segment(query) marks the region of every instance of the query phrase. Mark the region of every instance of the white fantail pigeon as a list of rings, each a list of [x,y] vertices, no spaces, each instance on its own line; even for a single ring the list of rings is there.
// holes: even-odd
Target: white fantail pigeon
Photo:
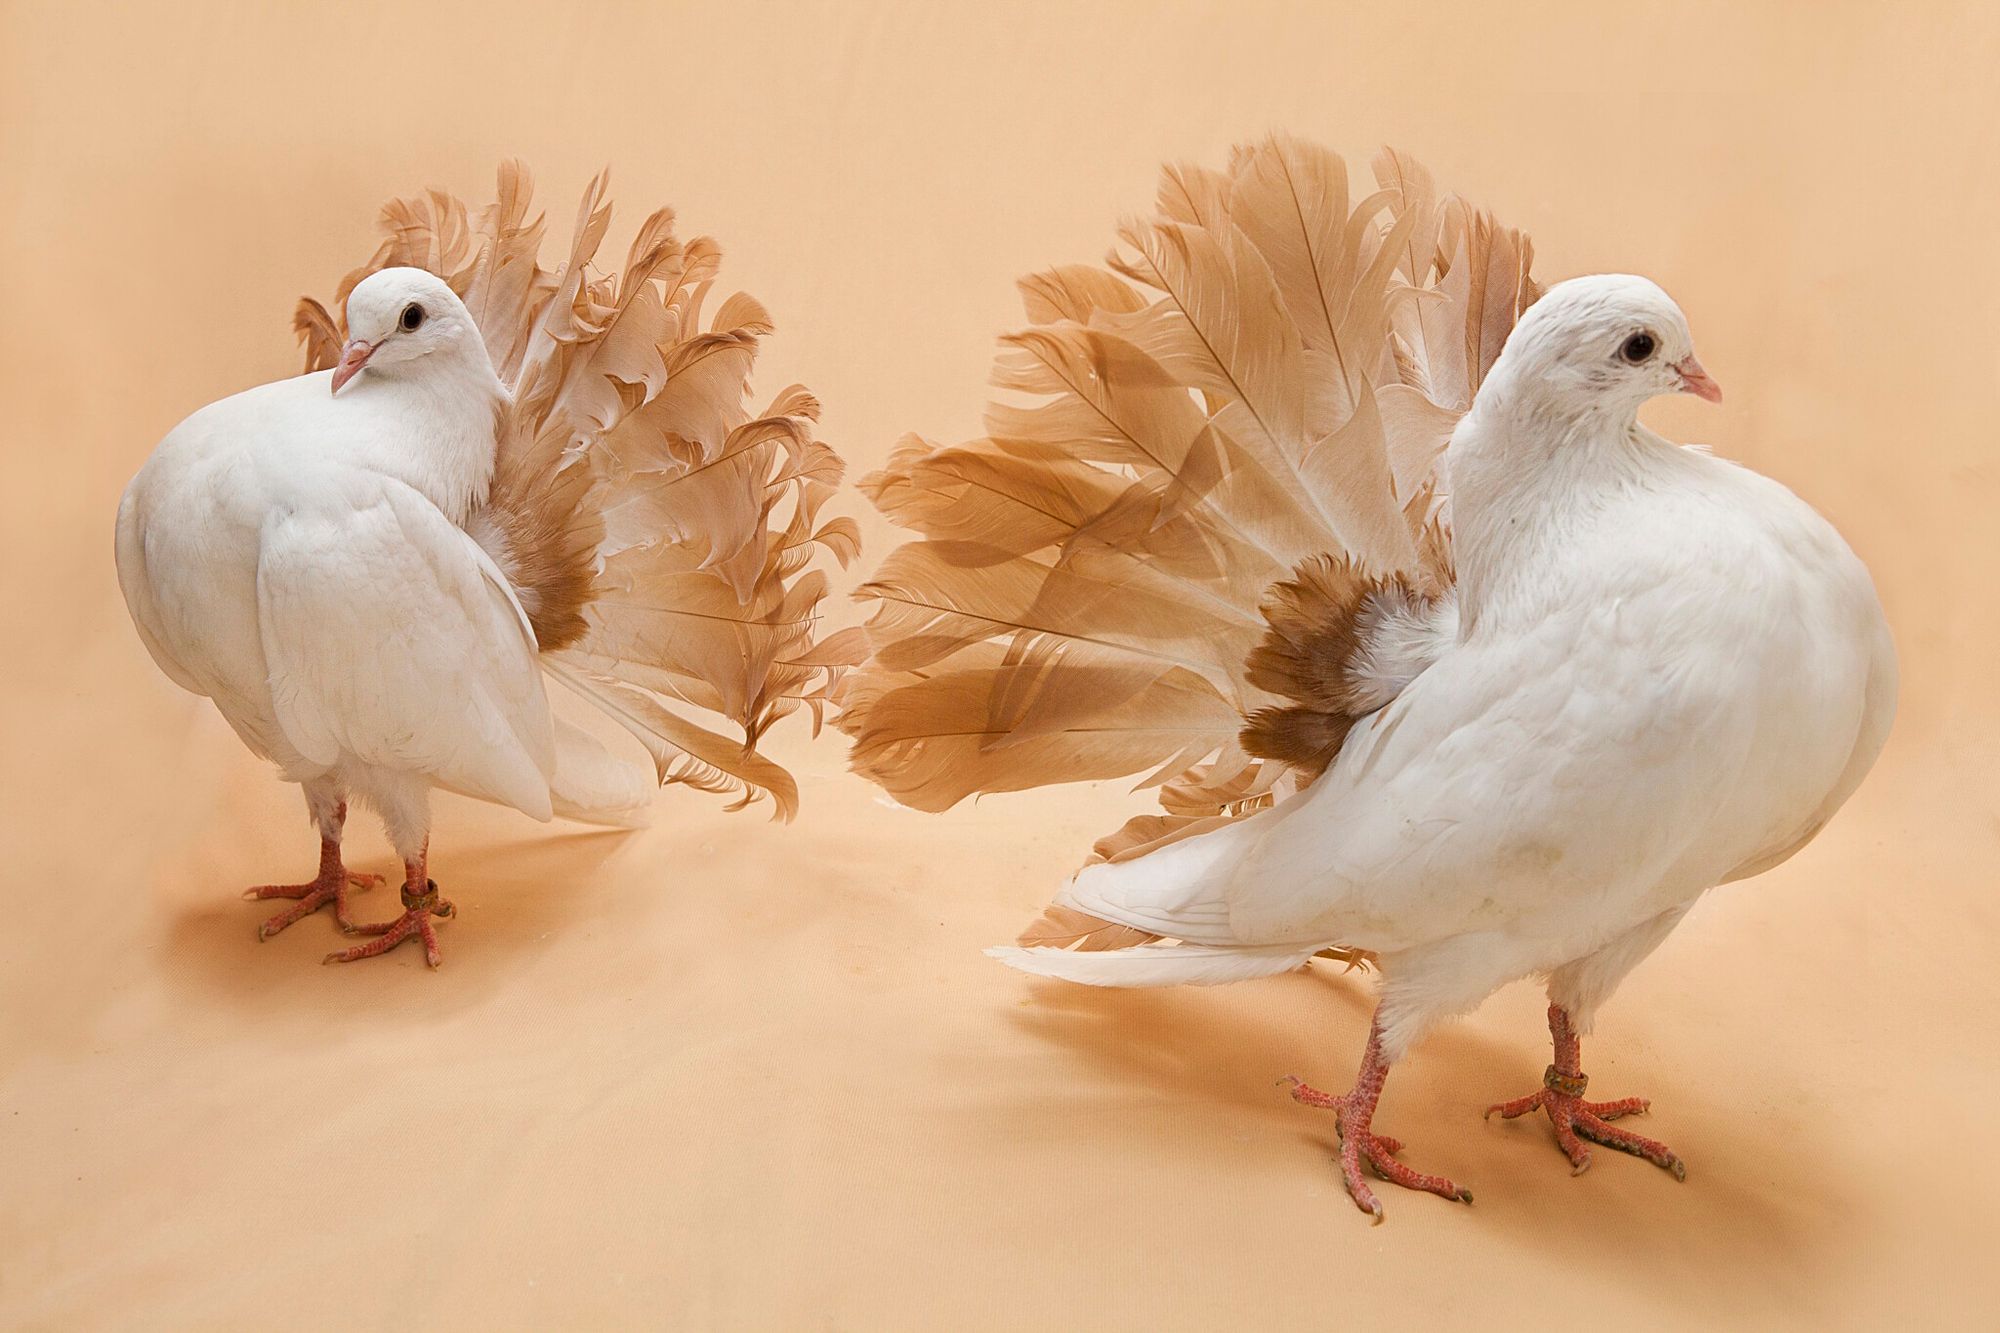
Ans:
[[[1008,339],[997,382],[1040,399],[991,409],[988,438],[946,449],[913,440],[863,485],[888,514],[926,538],[891,553],[872,583],[871,662],[842,686],[856,765],[908,805],[941,810],[968,793],[1139,773],[1161,788],[1167,813],[1133,819],[1000,959],[1029,972],[1107,987],[1223,982],[1294,969],[1318,954],[1373,961],[1383,974],[1378,1009],[1353,1090],[1336,1096],[1294,1083],[1294,1097],[1337,1113],[1346,1188],[1379,1221],[1382,1208],[1361,1169],[1405,1186],[1469,1200],[1454,1182],[1410,1169],[1371,1124],[1387,1070],[1430,1027],[1522,976],[1546,976],[1555,1056],[1540,1091],[1493,1108],[1509,1117],[1542,1108],[1576,1171],[1597,1142],[1684,1173],[1666,1146],[1611,1123],[1645,1101],[1587,1102],[1578,1044],[1604,1000],[1709,888],[1775,866],[1807,843],[1854,791],[1886,740],[1896,696],[1896,656],[1868,573],[1831,526],[1777,482],[1657,436],[1636,421],[1642,403],[1665,392],[1719,399],[1675,303],[1642,277],[1592,276],[1537,290],[1527,239],[1433,188],[1420,167],[1395,153],[1377,160],[1381,190],[1349,208],[1345,165],[1325,150],[1278,138],[1237,152],[1229,171],[1169,170],[1155,222],[1127,225],[1113,269],[1063,268],[1023,282],[1033,327]]]
[[[732,296],[704,328],[701,311],[720,259],[711,240],[677,241],[666,209],[642,224],[621,278],[585,272],[610,220],[602,176],[587,191],[568,263],[553,273],[538,265],[543,219],[529,220],[526,173],[511,163],[500,171],[499,199],[474,226],[459,202],[437,193],[384,210],[388,242],[343,285],[345,327],[309,300],[297,316],[311,371],[205,406],[167,435],[126,490],[117,523],[117,567],[131,616],[153,659],[177,684],[211,699],[245,744],[303,788],[322,851],[313,881],[251,889],[246,897],[298,899],[259,929],[263,939],[331,902],[342,930],[376,938],[326,959],[347,962],[419,937],[432,967],[440,961],[433,920],[452,914],[428,873],[429,792],[436,786],[510,806],[534,818],[638,824],[658,782],[769,797],[785,818],[797,805],[792,778],[755,749],[766,726],[804,703],[818,715],[842,649],[812,642],[812,611],[827,582],[809,563],[821,547],[845,561],[856,549],[851,519],[814,525],[841,465],[812,435],[817,402],[795,385],[754,418],[745,406],[748,372],[769,319],[751,298]],[[377,808],[404,867],[404,914],[380,926],[353,923],[347,892],[380,879],[346,871],[339,846],[350,796]],[[548,678],[585,697],[645,743],[654,771],[550,713]],[[715,713],[741,733],[731,738],[691,719],[689,708]]]

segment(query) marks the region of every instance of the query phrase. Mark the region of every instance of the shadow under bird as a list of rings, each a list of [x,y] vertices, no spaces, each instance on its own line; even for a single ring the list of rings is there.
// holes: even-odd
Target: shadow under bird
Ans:
[[[1429,1029],[1520,977],[1545,976],[1555,1057],[1538,1091],[1490,1110],[1546,1113],[1575,1172],[1601,1144],[1685,1174],[1677,1154],[1613,1121],[1648,1109],[1642,1098],[1588,1102],[1579,1045],[1604,1001],[1709,888],[1775,867],[1807,843],[1858,787],[1885,742],[1895,705],[1896,655],[1867,570],[1829,524],[1779,483],[1648,431],[1636,415],[1657,394],[1721,398],[1675,302],[1639,276],[1585,277],[1539,289],[1527,238],[1436,188],[1419,165],[1392,151],[1376,159],[1379,189],[1349,206],[1346,166],[1328,150],[1278,137],[1237,151],[1227,171],[1169,168],[1154,221],[1127,224],[1109,267],[1067,266],[1022,281],[1031,327],[1006,339],[995,382],[1023,396],[989,410],[989,437],[946,448],[912,438],[862,488],[921,539],[892,552],[869,585],[871,662],[842,688],[855,765],[908,805],[940,811],[968,794],[1140,774],[1165,807],[1114,833],[1000,960],[1028,972],[1106,987],[1220,983],[1296,969],[1323,952],[1380,968],[1380,999],[1353,1088],[1333,1095],[1291,1080],[1296,1099],[1336,1115],[1346,1189],[1378,1221],[1382,1205],[1363,1175],[1469,1202],[1456,1182],[1410,1168],[1373,1121],[1388,1069]]]
[[[754,299],[735,294],[702,322],[721,254],[707,237],[681,243],[664,208],[642,222],[621,274],[592,277],[588,267],[610,224],[602,175],[586,191],[568,261],[552,272],[538,262],[544,219],[530,216],[527,175],[512,163],[501,169],[497,201],[473,224],[459,201],[437,193],[387,206],[382,249],[342,285],[344,322],[307,300],[296,318],[311,371],[206,406],[168,433],[126,490],[116,524],[118,576],[140,638],[169,678],[212,701],[245,744],[302,789],[321,844],[318,874],[303,884],[260,886],[245,896],[297,900],[259,929],[264,939],[330,903],[342,931],[375,937],[325,959],[348,962],[417,938],[433,968],[441,961],[434,922],[453,913],[429,874],[430,790],[440,787],[548,818],[636,825],[661,782],[770,798],[783,818],[797,806],[794,780],[755,748],[767,726],[802,705],[819,714],[839,653],[813,641],[811,611],[827,589],[816,553],[850,559],[857,543],[851,520],[815,518],[841,473],[838,457],[812,434],[819,404],[795,384],[754,415],[746,405],[749,371],[770,319]],[[376,925],[352,920],[348,892],[380,880],[345,868],[340,847],[350,797],[377,809],[404,868],[401,915]],[[639,740],[628,757],[551,711],[545,683],[553,678]],[[713,714],[734,736],[688,714]]]

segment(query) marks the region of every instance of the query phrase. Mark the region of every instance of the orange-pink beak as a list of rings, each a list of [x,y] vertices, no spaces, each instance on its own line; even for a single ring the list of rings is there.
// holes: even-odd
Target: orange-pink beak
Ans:
[[[331,379],[331,390],[336,393],[350,380],[363,369],[379,344],[371,344],[361,339],[353,339],[346,343]]]
[[[1707,372],[1696,357],[1691,354],[1673,366],[1680,378],[1682,391],[1693,394],[1711,403],[1719,403],[1722,398],[1722,392],[1719,385]]]

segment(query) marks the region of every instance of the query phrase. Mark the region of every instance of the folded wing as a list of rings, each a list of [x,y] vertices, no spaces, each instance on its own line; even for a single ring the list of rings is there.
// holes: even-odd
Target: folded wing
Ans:
[[[277,719],[291,745],[310,761],[330,765],[345,754],[371,765],[428,775],[443,786],[509,805],[540,820],[550,818],[554,745],[534,639],[525,617],[490,557],[419,493],[379,474],[356,472],[323,493],[323,501],[274,510],[261,530],[257,566],[259,626]]]

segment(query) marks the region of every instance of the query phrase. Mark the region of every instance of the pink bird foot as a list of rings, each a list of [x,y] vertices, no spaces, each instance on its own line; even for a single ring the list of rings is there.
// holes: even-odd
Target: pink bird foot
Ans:
[[[441,898],[435,881],[425,880],[423,892],[415,892],[406,884],[401,894],[406,911],[394,921],[350,926],[348,933],[373,935],[377,937],[368,943],[328,954],[321,961],[326,964],[345,963],[384,954],[409,939],[420,938],[424,946],[428,966],[433,969],[441,966],[441,955],[433,918],[444,919],[453,916],[455,909],[451,901]]]
[[[1593,1152],[1584,1140],[1643,1158],[1672,1173],[1678,1181],[1686,1178],[1685,1164],[1665,1144],[1607,1123],[1618,1118],[1648,1111],[1649,1100],[1636,1097],[1604,1102],[1590,1102],[1582,1099],[1589,1080],[1580,1070],[1580,1042],[1566,1011],[1552,1004],[1548,1012],[1556,1059],[1545,1071],[1543,1089],[1517,1099],[1488,1106],[1485,1116],[1497,1115],[1510,1120],[1540,1108],[1547,1111],[1557,1142],[1572,1163],[1572,1174],[1580,1174],[1589,1167]]]
[[[1334,1112],[1341,1145],[1340,1164],[1344,1183],[1355,1204],[1379,1225],[1385,1214],[1380,1200],[1362,1177],[1361,1166],[1363,1160],[1381,1180],[1407,1188],[1432,1193],[1451,1200],[1472,1203],[1472,1194],[1444,1176],[1419,1172],[1394,1158],[1403,1148],[1399,1140],[1372,1132],[1371,1123],[1388,1067],[1382,1060],[1379,1030],[1372,1030],[1363,1065],[1352,1090],[1344,1094],[1330,1094],[1311,1087],[1291,1075],[1279,1082],[1290,1084],[1293,1098],[1301,1104]]]
[[[298,900],[294,906],[266,920],[258,928],[259,941],[266,940],[329,903],[334,905],[336,921],[344,931],[354,928],[349,913],[348,894],[350,890],[364,890],[384,883],[381,875],[346,871],[342,862],[338,842],[322,837],[320,870],[314,880],[305,884],[257,886],[244,891],[241,897],[252,901],[281,898]]]

